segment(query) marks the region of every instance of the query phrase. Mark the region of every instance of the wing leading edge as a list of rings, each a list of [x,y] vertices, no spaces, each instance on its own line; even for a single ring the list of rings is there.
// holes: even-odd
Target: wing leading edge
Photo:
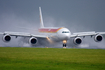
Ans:
[[[34,37],[41,38],[45,38],[49,36],[41,35],[37,35],[28,33],[20,32],[3,32],[5,33],[0,32],[0,34],[5,35],[15,36],[20,37]]]
[[[73,38],[78,37],[90,36],[94,36],[100,34],[101,35],[105,34],[105,32],[97,32],[93,31],[91,32],[82,32],[74,33],[69,37]]]

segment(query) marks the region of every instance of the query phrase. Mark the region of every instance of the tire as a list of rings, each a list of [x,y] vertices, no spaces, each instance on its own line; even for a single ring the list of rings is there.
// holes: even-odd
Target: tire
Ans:
[[[63,47],[66,47],[66,44],[63,44]]]

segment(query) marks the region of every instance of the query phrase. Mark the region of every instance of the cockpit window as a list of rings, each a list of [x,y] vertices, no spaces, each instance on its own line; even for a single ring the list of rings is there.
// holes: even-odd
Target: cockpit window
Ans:
[[[61,33],[69,33],[69,31],[64,31]]]

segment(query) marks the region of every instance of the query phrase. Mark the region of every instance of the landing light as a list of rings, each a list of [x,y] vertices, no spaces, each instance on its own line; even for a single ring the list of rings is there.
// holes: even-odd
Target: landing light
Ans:
[[[52,40],[48,37],[46,37],[49,42],[52,43]]]
[[[63,43],[67,43],[67,40],[63,40]]]

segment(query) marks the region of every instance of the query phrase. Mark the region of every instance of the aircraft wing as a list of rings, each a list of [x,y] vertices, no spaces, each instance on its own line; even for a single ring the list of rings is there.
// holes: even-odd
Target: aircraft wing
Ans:
[[[41,35],[37,35],[28,33],[20,32],[3,32],[5,33],[0,32],[0,34],[5,35],[15,36],[20,37],[33,37],[42,38],[46,38],[48,36]]]
[[[82,32],[74,33],[70,36],[71,38],[80,37],[88,36],[92,36],[100,34],[101,35],[105,34],[105,32],[98,32],[92,31],[90,32]]]

